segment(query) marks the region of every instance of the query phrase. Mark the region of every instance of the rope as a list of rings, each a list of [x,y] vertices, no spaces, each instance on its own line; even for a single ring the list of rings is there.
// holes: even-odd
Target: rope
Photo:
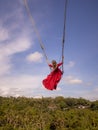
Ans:
[[[48,60],[48,58],[46,54],[42,40],[36,27],[35,22],[32,16],[29,8],[27,2],[27,0],[24,0],[24,3],[29,16],[32,24],[35,32],[38,38],[40,45],[41,48],[45,57],[47,64],[49,63]],[[66,0],[65,3],[65,7],[64,18],[64,22],[63,33],[62,46],[62,63],[63,61],[62,68],[62,72],[64,72],[64,65],[63,67],[64,61],[64,49],[65,37],[66,23],[66,18],[67,4],[68,0]]]
[[[45,57],[47,63],[48,65],[48,58],[46,54],[42,40],[38,31],[36,27],[35,22],[32,16],[29,8],[27,2],[27,0],[24,0],[24,3],[29,16],[32,24],[35,32],[38,38],[40,45],[41,48]]]
[[[63,61],[62,68],[62,72],[64,72],[64,65],[63,67],[64,61],[64,49],[65,37],[66,24],[66,16],[67,8],[67,4],[68,0],[65,1],[65,6],[64,19],[64,24],[63,33],[62,46],[62,63]]]

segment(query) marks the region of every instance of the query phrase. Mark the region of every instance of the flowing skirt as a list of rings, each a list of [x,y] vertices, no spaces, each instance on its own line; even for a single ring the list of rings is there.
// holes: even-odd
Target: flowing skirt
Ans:
[[[58,67],[58,69],[50,73],[42,82],[45,88],[49,90],[52,90],[57,88],[57,84],[58,84],[62,76],[62,72]]]

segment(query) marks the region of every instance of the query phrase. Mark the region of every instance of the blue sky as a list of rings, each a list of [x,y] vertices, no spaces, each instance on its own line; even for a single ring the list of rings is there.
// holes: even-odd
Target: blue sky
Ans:
[[[51,72],[48,67],[39,44],[38,37],[37,37],[25,7],[23,0],[0,0],[0,96],[13,96],[18,97],[16,96],[37,97],[53,97],[57,96],[72,97],[78,98],[80,97],[85,98],[91,100],[98,100],[98,0],[68,0],[67,10],[66,25],[66,37],[65,41],[64,64],[64,74],[61,81],[58,85],[57,90],[51,91],[45,89],[42,84],[42,80]],[[50,63],[52,59],[56,59],[59,63],[61,55],[61,50],[64,16],[64,6],[65,0],[27,0],[29,7],[37,28],[42,40]]]

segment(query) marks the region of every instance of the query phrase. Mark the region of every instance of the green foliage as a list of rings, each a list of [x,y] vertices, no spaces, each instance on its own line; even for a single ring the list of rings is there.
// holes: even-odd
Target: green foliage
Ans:
[[[93,103],[92,101],[90,108],[93,110],[98,110],[98,101],[94,101]]]
[[[79,99],[73,98],[55,97],[57,98],[46,98],[38,99],[22,97],[15,98],[13,97],[8,98],[4,97],[0,97],[0,130],[98,130],[98,101],[91,102],[87,100],[80,98]]]

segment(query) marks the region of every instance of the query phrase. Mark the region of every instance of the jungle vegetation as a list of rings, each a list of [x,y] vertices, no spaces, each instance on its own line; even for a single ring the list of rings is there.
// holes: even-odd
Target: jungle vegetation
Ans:
[[[36,98],[17,97],[18,98],[12,97],[0,97],[0,130],[98,130],[98,101],[91,101],[81,98],[65,98],[60,96],[53,98],[49,97],[34,99]]]

